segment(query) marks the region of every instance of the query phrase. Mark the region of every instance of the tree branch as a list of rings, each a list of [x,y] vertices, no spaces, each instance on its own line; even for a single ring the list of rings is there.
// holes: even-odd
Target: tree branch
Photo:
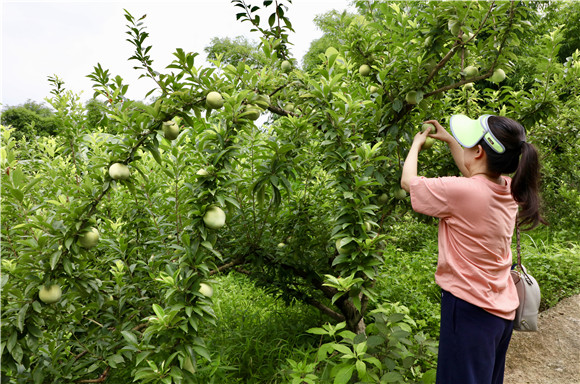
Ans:
[[[304,300],[306,303],[311,305],[316,308],[321,312],[329,316],[335,320],[340,322],[345,321],[345,316],[331,309],[320,302],[310,297],[305,297]]]
[[[294,116],[298,116],[298,114],[288,111],[284,110],[281,108],[274,106],[270,105],[268,108],[269,111],[282,116],[287,116],[289,115]]]
[[[215,270],[210,271],[209,275],[214,275],[214,274],[222,272],[225,270],[230,269],[236,266],[241,265],[245,263],[245,259],[243,256],[229,263],[223,265],[219,267]]]
[[[76,383],[99,383],[103,382],[107,379],[110,372],[110,366],[107,366],[106,368],[100,376],[96,379],[90,379],[78,380],[74,382]]]

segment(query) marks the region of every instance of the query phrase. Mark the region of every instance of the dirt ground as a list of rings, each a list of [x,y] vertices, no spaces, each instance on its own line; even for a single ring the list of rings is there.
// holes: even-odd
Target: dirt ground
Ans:
[[[504,380],[504,384],[580,384],[580,294],[563,300],[554,307],[540,313],[538,322],[539,332],[514,332],[508,352]]]

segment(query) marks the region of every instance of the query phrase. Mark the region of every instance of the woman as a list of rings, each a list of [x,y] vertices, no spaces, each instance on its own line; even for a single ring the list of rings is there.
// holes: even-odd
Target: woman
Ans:
[[[435,280],[442,290],[441,317],[437,378],[437,384],[495,384],[503,382],[506,353],[513,329],[513,320],[519,303],[515,286],[510,276],[511,263],[511,239],[516,221],[530,229],[545,221],[540,217],[538,189],[539,175],[538,154],[534,146],[526,142],[525,130],[518,122],[504,117],[485,115],[475,120],[463,115],[455,115],[450,118],[451,135],[436,120],[426,121],[436,127],[433,134],[430,128],[416,135],[403,167],[401,185],[410,195],[413,209],[420,213],[440,218],[439,231],[439,254]],[[417,175],[418,154],[427,136],[446,142],[456,163],[464,177],[425,178]],[[513,179],[502,175],[514,173]]]

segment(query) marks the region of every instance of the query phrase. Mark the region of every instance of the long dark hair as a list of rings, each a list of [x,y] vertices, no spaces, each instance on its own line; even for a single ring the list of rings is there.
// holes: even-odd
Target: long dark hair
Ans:
[[[523,230],[530,230],[541,224],[548,224],[540,214],[539,182],[540,178],[540,166],[538,152],[534,146],[526,141],[526,135],[524,127],[516,121],[505,117],[497,116],[491,116],[488,120],[489,127],[493,134],[505,147],[505,152],[501,154],[496,152],[482,139],[479,143],[485,150],[487,157],[487,164],[489,172],[499,175],[515,173],[512,178],[511,189],[511,194],[520,207],[518,223]]]

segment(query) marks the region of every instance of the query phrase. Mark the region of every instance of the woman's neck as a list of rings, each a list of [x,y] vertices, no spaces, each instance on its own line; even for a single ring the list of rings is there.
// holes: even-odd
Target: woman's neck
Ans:
[[[478,172],[473,174],[470,176],[480,175],[484,176],[487,179],[499,185],[505,185],[505,180],[500,176],[502,175],[491,175],[485,172]]]

